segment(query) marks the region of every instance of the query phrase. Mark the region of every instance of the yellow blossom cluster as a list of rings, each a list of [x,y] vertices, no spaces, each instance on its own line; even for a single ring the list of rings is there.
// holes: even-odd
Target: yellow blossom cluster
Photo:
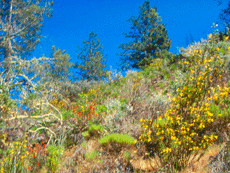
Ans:
[[[216,103],[220,103],[221,104],[224,99],[225,101],[225,98],[228,98],[229,94],[229,88],[225,87],[218,87],[215,94],[213,99]]]
[[[163,60],[158,58],[159,59],[153,59],[151,64],[150,62],[150,66],[155,68],[156,70],[160,70],[163,63]]]
[[[144,128],[144,132],[140,137],[140,141],[151,142],[155,139],[158,144],[160,153],[164,153],[159,157],[166,163],[170,162],[177,165],[176,160],[181,160],[180,165],[184,166],[190,155],[194,151],[207,148],[207,146],[213,144],[217,138],[216,134],[206,135],[205,132],[209,130],[215,120],[214,114],[210,111],[212,102],[215,101],[221,102],[225,98],[229,96],[229,88],[225,87],[218,87],[216,90],[214,86],[217,80],[222,77],[224,67],[226,66],[226,57],[218,53],[224,49],[216,46],[213,50],[217,52],[216,54],[208,52],[206,49],[190,49],[189,53],[190,57],[179,62],[187,71],[185,79],[184,78],[185,84],[177,89],[177,93],[171,100],[171,107],[165,112],[164,117],[160,116],[154,121],[144,120],[140,120]],[[184,155],[179,154],[184,152]],[[211,38],[212,34],[208,36]]]
[[[66,101],[63,100],[69,100],[67,98],[59,99],[59,98],[56,94],[52,96],[54,97],[53,98],[50,103],[56,107],[59,108],[67,107],[67,105],[68,105]]]
[[[165,148],[167,149],[162,149],[164,150],[160,153],[168,153],[172,151],[172,149],[170,148]]]
[[[151,129],[152,125],[152,120],[144,119],[145,120],[141,119],[140,118],[140,122],[142,122],[142,126],[144,127],[145,131],[146,132],[139,137],[139,138],[141,142],[146,141],[144,142],[149,142],[153,139],[151,137],[152,135],[152,129],[151,131],[152,127]]]
[[[136,84],[132,85],[132,89],[135,88],[141,84],[139,83],[134,83]]]

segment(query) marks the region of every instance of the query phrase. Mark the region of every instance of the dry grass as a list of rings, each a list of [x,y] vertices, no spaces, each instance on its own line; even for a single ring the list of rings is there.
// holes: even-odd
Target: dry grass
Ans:
[[[114,84],[112,81],[103,89],[107,92],[101,91],[99,93],[104,99],[97,95],[94,99],[97,104],[105,105],[107,109],[98,120],[105,126],[105,130],[102,134],[83,138],[81,133],[89,129],[88,120],[80,122],[77,117],[73,117],[63,122],[62,126],[58,123],[52,123],[50,129],[56,133],[58,139],[64,133],[63,141],[70,141],[65,146],[64,157],[60,164],[57,172],[80,172],[84,173],[93,172],[168,172],[173,172],[168,165],[164,166],[160,164],[160,160],[157,155],[149,157],[145,155],[146,149],[144,144],[139,141],[132,147],[124,145],[118,146],[111,144],[104,147],[99,144],[98,140],[100,136],[112,133],[122,133],[127,134],[138,140],[143,130],[140,124],[140,118],[154,120],[159,116],[163,117],[170,104],[170,100],[173,89],[179,85],[175,80],[175,75],[170,75],[168,79],[164,79],[160,74],[156,73],[156,77],[152,78],[138,77],[138,73],[134,72],[122,83],[118,81]],[[225,136],[220,137],[223,132],[228,132],[227,127],[227,123],[214,121],[213,127],[210,131],[215,131],[219,136],[216,144],[209,147],[205,153],[200,152],[196,155],[191,156],[188,166],[179,173],[193,173],[214,172],[214,161],[217,157],[224,146],[226,141]],[[16,119],[12,121],[7,121],[3,130],[7,133],[7,141],[12,142],[16,138],[20,138],[28,131],[28,127],[40,124],[36,121],[29,118],[21,120]],[[40,134],[36,133],[30,133],[27,140],[33,144],[40,139],[48,141],[50,136],[50,132],[44,132]],[[221,80],[217,80],[215,85],[224,86],[228,86],[228,82],[230,78],[228,74],[224,74]],[[220,168],[224,161],[218,157],[215,162]],[[126,108],[121,108],[121,98],[127,101]],[[81,86],[85,91],[92,86],[89,83]],[[86,159],[87,154],[95,152],[96,150],[98,153]],[[46,167],[42,167],[40,172],[46,172],[50,171]],[[70,101],[69,108],[73,107],[73,98],[71,98],[72,104]],[[168,92],[164,94],[165,88],[169,88]],[[124,154],[130,151],[130,157]],[[160,87],[159,83],[163,83],[164,88]],[[171,87],[169,80],[174,81]],[[100,84],[96,87],[100,88]],[[70,92],[74,92],[74,89]]]

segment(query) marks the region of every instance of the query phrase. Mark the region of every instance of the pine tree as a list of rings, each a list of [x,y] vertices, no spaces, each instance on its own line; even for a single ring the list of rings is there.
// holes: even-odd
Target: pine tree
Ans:
[[[224,22],[225,26],[229,28],[230,26],[230,1],[229,1],[226,8],[222,9],[222,11],[219,16],[222,21]],[[223,4],[222,0],[218,0],[218,4],[219,2],[218,6],[222,5]]]
[[[102,43],[101,45],[100,41],[95,33],[91,32],[89,35],[89,37],[88,41],[83,41],[84,45],[84,47],[79,49],[77,56],[78,59],[82,61],[82,64],[76,63],[75,67],[81,72],[77,72],[82,76],[83,79],[89,80],[87,81],[95,80],[97,81],[102,79],[102,77],[106,77],[107,73],[107,70],[102,69],[107,66],[105,56],[104,58],[104,53]]]
[[[13,69],[12,62],[12,56],[18,56],[22,57],[30,53],[34,50],[36,45],[40,42],[41,34],[41,28],[43,25],[43,20],[44,16],[51,17],[51,12],[52,0],[50,3],[46,0],[1,0],[0,3],[0,52],[1,56],[0,57],[4,60],[4,64],[1,69],[4,73],[6,85],[10,79],[10,73]]]
[[[70,57],[68,53],[64,50],[63,52],[61,49],[56,49],[54,45],[52,48],[52,55],[53,61],[52,68],[50,72],[50,75],[54,81],[62,81],[68,79],[71,75],[70,69],[73,65],[74,64],[70,63]]]
[[[166,56],[167,52],[171,45],[171,41],[168,37],[167,31],[164,25],[165,24],[161,24],[161,19],[157,12],[157,8],[150,8],[150,2],[147,0],[140,8],[139,15],[137,18],[131,17],[128,21],[132,22],[131,30],[129,33],[125,33],[126,38],[131,38],[132,42],[120,45],[119,48],[123,49],[123,52],[119,54],[121,58],[122,63],[120,64],[122,69],[135,68],[140,69],[151,63],[151,59],[159,57]]]

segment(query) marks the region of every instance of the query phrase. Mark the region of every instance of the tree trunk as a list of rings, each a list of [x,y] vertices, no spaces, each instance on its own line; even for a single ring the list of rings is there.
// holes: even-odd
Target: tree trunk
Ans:
[[[4,69],[5,73],[5,82],[8,86],[8,84],[10,80],[10,72],[11,68],[12,54],[12,48],[10,38],[8,41],[7,47],[5,49],[5,54],[4,61],[5,59],[4,67],[5,71]]]
[[[4,64],[5,78],[5,82],[8,89],[9,85],[8,87],[9,84],[10,78],[10,73],[12,66],[11,68],[12,57],[12,53],[13,51],[11,41],[11,27],[12,11],[12,2],[13,0],[10,2],[10,6],[9,17],[7,27],[6,44],[5,49]]]

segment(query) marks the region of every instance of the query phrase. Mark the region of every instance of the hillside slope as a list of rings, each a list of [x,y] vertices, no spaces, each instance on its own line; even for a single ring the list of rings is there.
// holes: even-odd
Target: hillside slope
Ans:
[[[20,116],[18,109],[12,107],[7,116],[2,116],[1,122],[0,147],[0,167],[2,172],[127,172],[222,172],[230,170],[229,134],[230,126],[230,97],[229,92],[230,82],[229,73],[230,51],[230,39],[226,36],[221,42],[217,35],[210,35],[206,43],[196,43],[182,50],[181,55],[174,55],[170,58],[160,59],[155,59],[150,66],[139,72],[129,71],[126,77],[119,76],[119,74],[112,73],[108,83],[99,82],[93,83],[70,84],[65,94],[53,95],[51,99],[41,105],[37,111],[25,112]],[[2,108],[7,105],[0,105]],[[1,109],[3,115],[4,109]]]

